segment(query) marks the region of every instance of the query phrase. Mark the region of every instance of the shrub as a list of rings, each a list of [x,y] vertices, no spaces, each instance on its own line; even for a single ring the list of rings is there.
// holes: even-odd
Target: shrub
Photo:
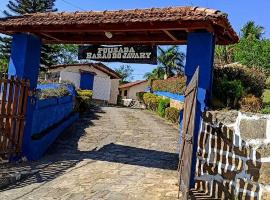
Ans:
[[[65,80],[61,81],[61,84],[64,85],[70,85],[74,88],[76,88],[75,84],[71,81],[67,80]]]
[[[266,77],[263,71],[259,69],[255,68],[250,68],[243,66],[239,64],[230,64],[230,65],[215,67],[214,72],[213,95],[216,98],[227,106],[229,106],[232,108],[237,108],[239,104],[240,99],[246,94],[250,94],[255,96],[259,98],[262,96],[265,86]]]
[[[180,111],[178,109],[171,107],[169,107],[165,109],[165,118],[174,123],[177,124],[179,123],[179,115]]]
[[[270,114],[270,106],[263,108],[262,111],[263,114]]]
[[[170,99],[167,98],[163,99],[162,99],[159,101],[158,110],[157,109],[159,116],[164,117],[165,117],[165,109],[169,107],[170,103]]]
[[[270,89],[270,76],[269,76],[266,81],[266,88],[269,89]]]
[[[151,93],[145,93],[143,96],[143,100],[146,105],[147,108],[153,111],[157,111],[157,110],[159,103],[159,101],[163,98],[156,96],[158,95],[155,95]]]
[[[231,81],[226,78],[228,77],[224,77],[216,83],[215,84],[214,89],[215,87],[215,97],[219,97],[220,100],[228,107],[235,108],[238,106],[238,102],[241,97],[242,97],[244,93],[244,89],[240,80],[235,80]]]
[[[76,101],[75,110],[78,112],[82,113],[88,111],[90,107],[93,93],[91,90],[78,90],[77,92]]]
[[[87,97],[92,98],[93,94],[94,93],[90,90],[77,90],[77,91],[78,96],[83,96]]]
[[[251,94],[257,97],[261,97],[265,88],[266,77],[264,72],[261,69],[257,68],[249,68],[239,64],[229,64],[231,65],[221,66],[216,66],[214,70],[214,84],[213,93],[215,94],[219,88],[215,87],[216,84],[220,84],[218,83],[225,78],[229,81],[238,80],[239,80],[244,88],[244,92],[247,94]]]
[[[143,102],[143,97],[146,92],[140,92],[136,93],[136,94],[138,101]]]
[[[186,81],[185,77],[181,76],[179,77],[175,77],[169,78],[165,80],[154,80],[152,83],[152,90],[155,91],[164,91],[173,93],[178,94],[182,94],[186,85]]]
[[[244,97],[241,100],[240,105],[241,103],[241,108],[243,111],[252,112],[259,112],[262,108],[263,102],[262,104],[262,99],[254,96],[255,95],[248,95]]]
[[[63,86],[60,86],[60,87],[52,89],[48,89],[38,90],[37,93],[37,97],[40,99],[46,99],[55,97],[56,98],[62,97],[66,96],[71,95],[71,94],[67,87]]]

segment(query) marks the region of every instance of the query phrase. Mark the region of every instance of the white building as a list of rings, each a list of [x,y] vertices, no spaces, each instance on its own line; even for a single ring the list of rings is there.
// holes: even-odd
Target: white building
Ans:
[[[119,93],[118,86],[119,88],[119,82],[121,78],[120,75],[113,70],[101,63],[89,63],[87,64],[79,64],[59,65],[53,66],[49,69],[47,74],[46,79],[52,79],[58,82],[69,81],[75,84],[76,88],[84,89],[93,90],[93,99],[98,100],[112,104],[117,104],[117,97]]]
[[[149,86],[149,84],[147,80],[141,80],[139,81],[131,82],[126,84],[120,85],[119,88],[120,94],[123,100],[124,99],[130,99],[137,100],[137,98],[136,94],[139,92],[144,92]]]

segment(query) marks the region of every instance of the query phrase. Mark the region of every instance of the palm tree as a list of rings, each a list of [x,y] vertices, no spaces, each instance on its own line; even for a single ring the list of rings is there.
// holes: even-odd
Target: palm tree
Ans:
[[[256,25],[254,21],[248,21],[241,30],[242,33],[241,34],[242,38],[248,39],[249,38],[254,38],[259,40],[260,38],[261,40],[264,33],[264,27],[257,25]]]
[[[215,51],[215,64],[223,64],[221,65],[232,63],[234,62],[234,45],[224,46],[217,45]]]
[[[179,50],[179,48],[175,45],[170,47],[169,48],[164,50],[163,48],[159,47],[158,46],[159,51],[158,62],[158,68],[160,68],[164,70],[165,76],[164,74],[164,79],[176,75],[174,74],[179,74],[184,71],[184,66],[185,54]]]
[[[152,70],[152,72],[149,72],[144,75],[144,78],[148,80],[155,79],[163,79],[165,74],[165,73],[164,69],[158,66],[158,67]]]

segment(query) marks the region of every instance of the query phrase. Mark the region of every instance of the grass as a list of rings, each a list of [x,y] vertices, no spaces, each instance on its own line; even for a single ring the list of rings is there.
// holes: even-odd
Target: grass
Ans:
[[[268,89],[270,89],[269,86],[270,88],[270,76],[269,76],[266,81],[266,86],[267,84]]]
[[[263,99],[264,109],[262,111],[263,114],[270,114],[270,89],[266,89],[263,95]]]
[[[270,104],[270,89],[266,89],[263,95],[263,103],[266,104]]]

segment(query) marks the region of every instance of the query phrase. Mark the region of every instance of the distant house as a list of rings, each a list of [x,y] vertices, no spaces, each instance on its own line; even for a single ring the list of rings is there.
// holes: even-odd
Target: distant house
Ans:
[[[136,93],[145,91],[148,87],[149,85],[147,80],[142,80],[138,81],[132,82],[126,84],[120,85],[119,88],[119,92],[123,100],[124,99],[137,99]]]
[[[82,89],[93,90],[93,99],[99,101],[106,102],[112,104],[117,104],[117,97],[119,93],[118,86],[119,88],[119,83],[121,76],[113,70],[101,63],[88,63],[86,64],[78,64],[60,65],[52,66],[48,71],[46,75],[46,79],[56,82],[70,81],[70,82],[74,83],[75,87]]]

